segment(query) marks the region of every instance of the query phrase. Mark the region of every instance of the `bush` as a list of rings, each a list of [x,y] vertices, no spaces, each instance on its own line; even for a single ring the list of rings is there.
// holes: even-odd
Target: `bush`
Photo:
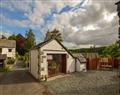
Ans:
[[[24,68],[28,67],[27,66],[27,64],[25,63],[21,66]]]
[[[17,60],[23,62],[21,64],[23,65],[20,65],[24,68],[28,66],[28,53],[27,53],[24,55],[19,55],[17,52],[16,56]]]
[[[17,54],[16,56],[18,60],[22,61],[26,63],[28,63],[28,54],[25,54],[24,56]]]
[[[0,72],[6,72],[10,71],[9,67],[7,67],[3,66],[5,67],[0,67]]]
[[[107,47],[102,51],[101,56],[102,57],[119,57],[120,55],[119,45],[118,44],[114,44],[112,45]]]
[[[6,63],[9,64],[14,64],[15,60],[14,58],[7,58]]]

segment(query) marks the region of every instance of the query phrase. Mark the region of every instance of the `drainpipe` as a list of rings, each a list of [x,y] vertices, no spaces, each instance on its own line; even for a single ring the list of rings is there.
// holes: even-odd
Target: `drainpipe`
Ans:
[[[41,58],[41,54],[40,51],[41,51],[39,47],[38,49],[38,80],[41,81],[41,66],[40,62]]]

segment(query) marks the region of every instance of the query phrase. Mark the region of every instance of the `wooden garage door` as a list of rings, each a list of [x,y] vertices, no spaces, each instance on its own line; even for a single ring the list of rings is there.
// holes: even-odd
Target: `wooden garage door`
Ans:
[[[66,73],[66,54],[48,54],[47,60],[48,62],[48,75],[51,76],[56,75],[62,73]]]

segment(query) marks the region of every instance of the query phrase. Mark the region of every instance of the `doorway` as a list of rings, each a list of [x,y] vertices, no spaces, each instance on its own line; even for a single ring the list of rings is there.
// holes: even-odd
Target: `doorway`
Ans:
[[[66,54],[49,54],[47,55],[48,69],[48,76],[53,76],[57,75],[61,73],[66,73]]]

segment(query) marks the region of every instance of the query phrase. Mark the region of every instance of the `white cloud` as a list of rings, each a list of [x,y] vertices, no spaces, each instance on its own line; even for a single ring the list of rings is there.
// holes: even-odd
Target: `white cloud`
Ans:
[[[88,25],[83,27],[83,31],[96,30],[100,28],[97,26],[92,25]]]
[[[111,22],[113,20],[117,13],[116,12],[114,13],[109,13],[106,11],[103,12],[104,20],[105,20],[109,22]]]
[[[79,45],[82,44],[93,44],[108,45],[114,43],[117,39],[117,19],[116,11],[115,0],[113,3],[112,1],[108,2],[102,1],[103,2],[96,1],[94,4],[94,0],[90,0],[92,1],[90,3],[86,2],[86,4],[84,6],[84,11],[80,10],[76,13],[72,12],[71,11],[63,14],[57,15],[55,17],[54,22],[53,20],[52,24],[48,25],[48,29],[49,28],[53,29],[53,27],[58,29],[62,32],[64,40],[67,42]],[[105,10],[107,13],[108,14],[104,14]]]
[[[2,31],[0,28],[0,37],[1,39],[3,34],[5,37],[8,37],[14,33],[10,31]]]
[[[117,0],[111,0],[107,1],[101,0],[85,0],[85,3],[81,6],[79,6],[80,2],[84,0],[76,1],[77,0],[70,1],[72,0],[66,1],[61,0],[55,1],[56,0],[46,1],[42,1],[34,0],[36,1],[26,2],[21,2],[23,3],[15,2],[11,2],[10,4],[6,3],[9,9],[13,11],[19,10],[22,11],[27,18],[27,20],[12,20],[12,25],[20,27],[30,27],[36,29],[41,29],[42,33],[45,33],[49,28],[49,30],[53,30],[55,28],[60,30],[62,34],[63,40],[65,41],[64,44],[69,47],[72,46],[70,47],[76,46],[82,44],[96,44],[105,45],[114,43],[117,39],[117,19],[115,2],[119,1]],[[54,10],[58,13],[55,13],[54,12],[52,21],[48,21],[50,22],[47,24],[45,24],[45,22],[43,18],[45,15],[49,15]],[[69,5],[72,9],[66,12],[64,12],[60,14],[57,14],[67,5]],[[4,17],[2,17],[3,24],[4,23],[11,25],[11,19]],[[72,11],[75,10],[76,8],[76,11]]]

